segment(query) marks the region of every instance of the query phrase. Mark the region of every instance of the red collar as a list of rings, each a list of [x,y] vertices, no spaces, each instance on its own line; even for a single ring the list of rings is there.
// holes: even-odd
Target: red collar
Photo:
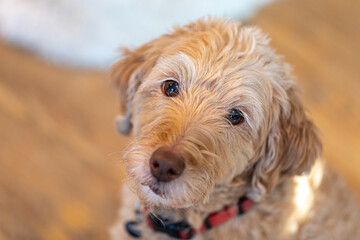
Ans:
[[[146,214],[146,220],[149,227],[155,231],[162,232],[174,238],[181,239],[190,239],[194,236],[200,233],[217,226],[222,224],[228,221],[237,216],[242,215],[249,210],[250,210],[253,205],[253,200],[244,196],[245,197],[240,198],[237,205],[229,206],[224,207],[222,210],[212,213],[206,218],[200,228],[193,228],[186,220],[174,223],[168,223],[168,221],[158,216],[156,217],[150,214]],[[136,236],[133,235],[134,229],[129,225],[129,221],[126,225],[127,232],[134,237],[139,237],[142,235]]]

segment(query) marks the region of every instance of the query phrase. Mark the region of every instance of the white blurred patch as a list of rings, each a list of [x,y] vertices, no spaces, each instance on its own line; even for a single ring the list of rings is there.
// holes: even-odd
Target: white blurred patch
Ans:
[[[119,56],[116,50],[119,46],[136,47],[152,39],[169,30],[175,24],[183,24],[203,16],[225,16],[237,19],[245,19],[252,15],[258,8],[272,0],[0,0],[0,35],[7,40],[18,45],[26,48],[50,60],[71,66],[84,67],[106,68]]]

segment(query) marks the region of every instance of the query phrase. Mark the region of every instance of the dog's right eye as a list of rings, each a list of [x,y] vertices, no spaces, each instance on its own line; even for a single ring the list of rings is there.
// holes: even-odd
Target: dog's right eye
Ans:
[[[166,80],[163,84],[162,86],[162,90],[165,95],[169,97],[176,97],[179,93],[178,83],[176,81],[172,80]]]
[[[245,120],[244,114],[239,110],[235,109],[230,109],[227,116],[228,119],[233,125],[242,124]]]

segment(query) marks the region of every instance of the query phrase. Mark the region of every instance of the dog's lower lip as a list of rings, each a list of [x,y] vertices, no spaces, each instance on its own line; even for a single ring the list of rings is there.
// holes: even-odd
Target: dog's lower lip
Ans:
[[[157,182],[157,181],[153,179],[146,179],[142,181],[139,183],[143,186],[152,186],[158,183]]]
[[[153,185],[150,185],[149,187],[155,194],[159,194],[159,188]]]
[[[154,193],[162,198],[166,198],[164,197],[164,193],[160,190],[158,183],[154,183],[156,184],[149,185],[149,187]]]

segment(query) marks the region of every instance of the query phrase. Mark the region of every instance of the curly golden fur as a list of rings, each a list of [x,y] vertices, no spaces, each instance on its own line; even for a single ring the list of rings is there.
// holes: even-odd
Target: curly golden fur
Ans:
[[[195,227],[199,226],[207,215],[228,205],[235,204],[243,194],[255,200],[255,206],[246,214],[198,235],[193,239],[245,239],[249,240],[272,239],[276,240],[295,239],[360,239],[360,210],[354,197],[338,175],[333,172],[321,158],[321,145],[316,128],[306,114],[288,65],[269,47],[269,39],[258,27],[244,26],[234,21],[219,19],[198,20],[186,26],[175,28],[173,32],[152,41],[133,51],[124,49],[124,57],[113,65],[111,75],[120,93],[122,116],[117,118],[119,131],[126,134],[133,128],[134,137],[124,157],[129,180],[121,195],[123,200],[118,223],[111,230],[112,239],[117,240],[131,239],[125,232],[123,227],[124,221],[133,217],[132,204],[138,199],[156,214],[164,215],[175,220],[185,218]],[[160,146],[168,146],[181,153],[185,160],[186,168],[179,178],[166,183],[157,181],[151,173],[149,165],[150,156]],[[172,98],[166,97],[160,88],[167,78],[179,82],[179,96]],[[246,121],[240,125],[231,125],[225,117],[229,109],[241,109]],[[143,239],[171,239],[166,235],[154,232],[143,223],[139,226],[143,232]]]

